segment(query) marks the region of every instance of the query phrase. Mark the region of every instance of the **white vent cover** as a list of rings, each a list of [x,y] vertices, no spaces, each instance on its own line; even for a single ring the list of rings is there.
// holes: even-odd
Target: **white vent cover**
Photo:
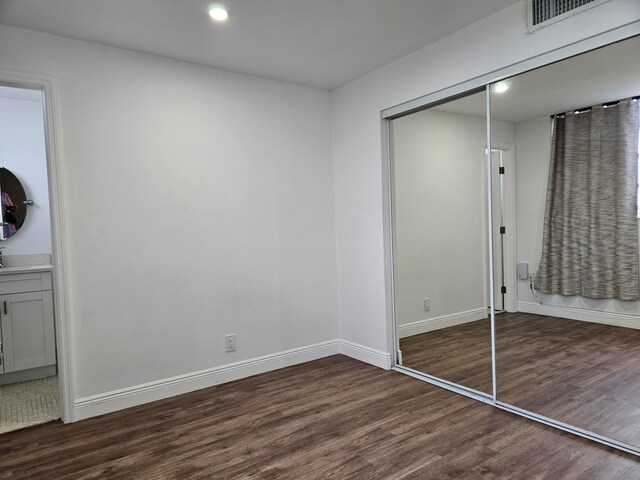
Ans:
[[[599,5],[610,0],[528,0],[529,20],[529,28],[534,30],[563,19],[574,14],[579,13],[585,9]]]

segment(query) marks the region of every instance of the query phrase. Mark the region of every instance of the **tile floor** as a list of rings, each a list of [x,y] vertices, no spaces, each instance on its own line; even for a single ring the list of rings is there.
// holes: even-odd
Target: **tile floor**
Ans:
[[[3,433],[59,419],[60,415],[60,407],[58,381],[57,375],[41,379],[0,386],[0,433]]]

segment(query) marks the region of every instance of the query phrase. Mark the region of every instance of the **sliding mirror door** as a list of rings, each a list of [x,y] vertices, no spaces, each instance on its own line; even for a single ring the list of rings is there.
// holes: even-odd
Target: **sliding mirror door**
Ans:
[[[392,137],[392,187],[393,193],[395,313],[400,364],[405,367],[485,394],[493,392],[490,320],[488,314],[489,296],[487,243],[486,174],[486,94],[483,90],[394,120],[391,125]]]
[[[493,148],[511,151],[511,165],[506,165],[502,179],[504,208],[513,225],[507,225],[504,241],[507,250],[515,253],[505,260],[507,278],[514,278],[516,301],[505,303],[506,312],[496,316],[497,397],[498,401],[640,449],[640,310],[638,210],[638,159],[640,110],[636,96],[640,94],[640,38],[636,37],[504,80],[491,86],[491,131],[505,129],[513,133],[505,145],[493,144]]]

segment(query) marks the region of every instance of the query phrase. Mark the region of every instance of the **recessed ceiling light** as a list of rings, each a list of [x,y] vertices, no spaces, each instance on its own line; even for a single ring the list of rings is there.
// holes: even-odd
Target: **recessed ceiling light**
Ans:
[[[211,18],[217,21],[224,21],[228,19],[228,13],[225,7],[221,4],[216,3],[209,6],[209,14]]]
[[[493,86],[493,92],[496,93],[500,94],[505,92],[509,89],[509,85],[506,81],[502,81],[497,83]]]

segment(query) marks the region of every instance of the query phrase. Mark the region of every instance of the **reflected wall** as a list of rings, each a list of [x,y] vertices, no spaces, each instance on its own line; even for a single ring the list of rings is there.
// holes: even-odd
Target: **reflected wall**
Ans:
[[[482,108],[485,97],[484,90],[463,99],[446,103],[392,121],[395,229],[395,276],[396,314],[400,349],[404,366],[486,393],[491,393],[491,347],[488,315],[486,219],[484,174],[485,168],[486,124],[483,112],[459,110],[458,104],[461,100]]]

